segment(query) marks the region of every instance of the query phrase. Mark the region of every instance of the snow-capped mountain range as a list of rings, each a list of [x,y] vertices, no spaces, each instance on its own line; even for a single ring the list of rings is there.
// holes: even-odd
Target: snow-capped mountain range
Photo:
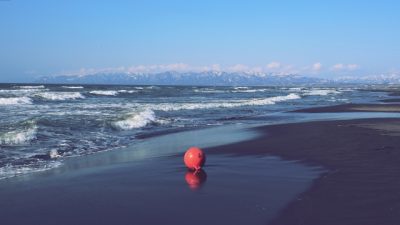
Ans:
[[[340,77],[333,79],[318,78],[293,74],[282,75],[261,73],[242,73],[216,72],[212,71],[208,72],[171,72],[151,73],[99,73],[83,75],[68,75],[48,76],[42,77],[36,80],[37,83],[72,84],[116,84],[139,85],[228,85],[286,85],[315,84],[400,84],[400,74],[385,74],[372,76],[356,77],[354,76]]]

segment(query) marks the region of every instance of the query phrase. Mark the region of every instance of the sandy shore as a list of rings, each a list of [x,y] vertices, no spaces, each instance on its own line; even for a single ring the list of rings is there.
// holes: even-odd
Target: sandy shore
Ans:
[[[340,105],[337,105],[324,107],[320,107],[310,108],[293,111],[293,112],[314,113],[325,113],[346,112],[400,112],[400,104],[344,104]]]
[[[400,103],[400,98],[393,98],[391,99],[387,99],[381,100],[381,102],[388,103]]]
[[[236,157],[229,154],[209,155],[206,166],[201,173],[188,172],[183,164],[182,155],[189,145],[195,145],[205,148],[245,140],[256,137],[256,132],[247,129],[224,126],[207,129],[168,134],[152,137],[128,148],[65,160],[61,167],[40,173],[30,174],[0,181],[0,224],[15,225],[25,224],[58,225],[83,224],[87,225],[132,224],[180,224],[184,225],[223,224],[237,225],[246,224],[264,224],[276,217],[280,211],[301,193],[305,192],[323,172],[320,167],[311,167],[298,162],[288,161],[272,156],[256,157],[252,155]]]
[[[276,155],[289,160],[300,160],[312,165],[320,165],[330,170],[312,184],[309,190],[299,196],[269,224],[276,224],[339,225],[368,225],[385,224],[389,225],[400,224],[400,156],[400,119],[364,119],[360,120],[313,122],[259,127],[259,130],[263,132],[264,136],[257,139],[233,145],[222,146],[217,148],[208,149],[209,152],[228,153],[240,155]]]

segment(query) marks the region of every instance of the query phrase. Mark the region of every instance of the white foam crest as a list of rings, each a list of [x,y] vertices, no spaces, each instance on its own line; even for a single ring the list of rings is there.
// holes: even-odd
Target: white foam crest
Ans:
[[[16,96],[24,96],[32,94],[30,93],[34,93],[41,92],[46,90],[48,89],[2,89],[4,90],[0,90],[0,93],[10,94]]]
[[[305,90],[304,96],[305,95],[311,96],[315,95],[324,96],[332,94],[340,94],[341,92],[334,89],[313,89],[311,90]]]
[[[130,94],[139,92],[136,90],[118,90],[118,93],[129,93]]]
[[[62,86],[62,88],[71,89],[82,89],[85,87],[81,86]]]
[[[17,88],[24,89],[43,89],[46,87],[43,85],[31,86],[27,86],[23,85],[25,86],[16,86]]]
[[[304,88],[300,87],[290,87],[292,88],[288,88],[288,90],[295,91],[300,91]],[[285,87],[285,89],[286,89],[286,88]]]
[[[246,90],[242,90],[238,89],[240,90],[234,90],[231,92],[236,93],[253,93],[258,92],[258,90],[252,89]]]
[[[30,127],[20,130],[11,131],[1,134],[0,135],[0,144],[3,145],[16,145],[25,144],[36,138],[37,130],[37,126],[35,125],[31,127]]]
[[[0,98],[0,105],[15,105],[28,104],[32,104],[32,100],[28,97],[11,97],[7,98]]]
[[[265,92],[269,90],[267,89],[238,89],[231,91],[234,93],[250,93],[261,92]]]
[[[34,95],[49,100],[59,100],[57,101],[66,100],[81,99],[85,98],[81,93],[77,92],[45,92],[41,93],[38,93]]]
[[[154,110],[166,111],[187,110],[203,109],[218,108],[232,108],[246,106],[254,106],[269,105],[284,101],[291,100],[300,99],[301,97],[296,94],[292,93],[285,96],[279,96],[264,98],[257,98],[245,100],[240,100],[228,102],[219,102],[197,103],[179,103],[177,104],[163,103],[151,106],[150,107]]]
[[[129,110],[130,109],[135,109],[139,112],[139,109],[148,109],[162,111],[192,110],[198,109],[219,108],[231,108],[243,106],[260,105],[266,105],[273,104],[284,101],[299,99],[302,98],[297,94],[291,93],[284,96],[279,96],[264,98],[255,98],[239,100],[235,100],[224,102],[220,101],[208,102],[200,102],[196,103],[192,102],[174,103],[108,103],[104,104],[100,103],[86,103],[84,104],[80,103],[76,103],[86,110],[101,109],[108,109],[117,108]],[[76,106],[76,104],[73,105]]]
[[[51,151],[50,149],[49,156],[52,160],[53,159],[62,157],[57,150],[58,149],[52,149]]]
[[[261,105],[276,104],[274,103],[285,101],[298,99],[302,98],[298,95],[293,93],[288,94],[290,95],[282,96],[278,96],[261,99],[253,99],[246,103],[248,104],[245,105]]]
[[[219,90],[207,88],[202,88],[200,89],[195,89],[194,92],[201,93],[224,93],[227,91],[221,90]]]
[[[76,116],[80,115],[93,116],[97,116],[101,115],[104,116],[108,116],[115,115],[115,112],[105,112],[100,109],[98,110],[86,110],[78,109],[74,109],[70,111],[62,110],[58,110],[50,111],[46,112],[46,115],[63,116],[69,116],[73,115]]]
[[[124,130],[129,130],[144,127],[148,125],[150,123],[156,121],[156,117],[154,112],[150,109],[146,109],[146,110],[133,113],[130,114],[125,118],[121,120],[112,123],[112,126],[117,129]]]
[[[160,89],[160,87],[156,86],[149,86],[145,87],[145,89]]]
[[[248,89],[250,88],[245,86],[240,86],[238,87],[234,87],[235,90],[239,90]]]
[[[88,93],[96,95],[110,96],[114,96],[118,94],[118,92],[113,90],[102,91],[100,90],[94,90],[96,91],[91,91]]]

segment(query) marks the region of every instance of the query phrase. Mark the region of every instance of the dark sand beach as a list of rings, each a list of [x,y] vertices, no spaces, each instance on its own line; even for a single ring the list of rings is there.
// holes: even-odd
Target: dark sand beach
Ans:
[[[400,119],[365,119],[358,120],[315,122],[269,126],[258,128],[266,135],[256,140],[209,149],[210,152],[227,153],[232,153],[240,155],[262,155],[267,154],[280,156],[284,159],[299,160],[314,165],[320,165],[330,170],[315,181],[311,188],[299,196],[269,224],[360,224],[400,224],[400,182],[398,178],[400,169],[400,154],[398,150],[400,145]]]
[[[228,128],[216,128],[189,132],[175,133],[154,137],[129,148],[65,160],[61,167],[40,173],[26,175],[0,181],[0,217],[3,224],[154,224],[264,224],[273,219],[287,205],[300,194],[308,189],[312,183],[324,171],[321,167],[307,166],[299,162],[283,160],[274,156],[255,156],[251,155],[238,157],[229,154],[209,154],[206,167],[199,173],[188,172],[184,166],[182,158],[184,150],[191,144],[204,147],[220,145],[224,142],[238,141],[255,137],[252,131],[238,131]]]
[[[236,134],[228,130],[207,131],[177,133],[152,138],[153,144],[117,151],[108,152],[67,160],[62,167],[44,172],[0,181],[0,203],[2,224],[223,224],[262,224],[353,225],[400,224],[400,151],[400,118],[322,121],[271,125],[250,129],[258,134],[234,143],[221,143],[217,141],[231,136],[232,140],[245,136],[249,130]],[[203,147],[208,156],[205,170],[198,174],[188,173],[182,163],[183,150],[191,143]],[[305,110],[301,112],[336,112],[352,110],[379,112],[397,112],[398,108],[394,105],[345,105]],[[145,155],[158,148],[164,148],[163,154]]]
[[[387,99],[381,100],[381,102],[388,103],[400,103],[400,98],[394,98],[392,99]]]
[[[335,105],[333,106],[319,107],[303,109],[293,111],[293,112],[312,113],[330,113],[351,112],[400,112],[400,105],[398,104],[355,104],[351,103],[349,104]],[[391,101],[391,99],[387,99],[387,101]]]

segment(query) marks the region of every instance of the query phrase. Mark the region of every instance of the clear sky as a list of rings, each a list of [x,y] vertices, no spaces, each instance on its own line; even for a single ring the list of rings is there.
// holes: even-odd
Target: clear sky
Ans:
[[[262,1],[206,0],[197,1],[183,0],[139,0],[135,1],[111,0],[0,0],[0,82],[28,81],[37,76],[67,73],[72,74],[87,71],[117,70],[144,71],[171,69],[199,70],[203,68],[214,68],[220,70],[245,70],[300,73],[316,76],[365,75],[400,71],[400,1],[392,0],[367,1],[355,0],[328,0],[324,1],[298,0],[266,0]]]

